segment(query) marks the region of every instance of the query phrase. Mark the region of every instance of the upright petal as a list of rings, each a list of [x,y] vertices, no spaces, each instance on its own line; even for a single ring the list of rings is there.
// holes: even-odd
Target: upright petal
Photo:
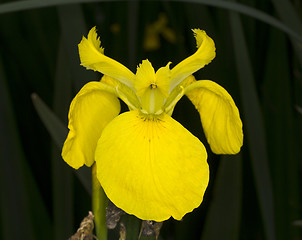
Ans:
[[[93,164],[96,145],[103,129],[111,120],[119,114],[120,110],[120,104],[118,98],[104,90],[109,87],[99,82],[89,82],[82,88],[73,100],[70,106],[68,127],[70,131],[64,144],[62,151],[62,157],[70,166],[76,169],[84,165],[90,166]]]
[[[165,87],[170,85],[163,85],[164,78],[163,73],[165,68],[158,69],[160,74],[155,73],[154,69],[151,64],[148,60],[143,60],[141,64],[138,66],[136,74],[135,84],[134,86],[140,101],[142,107],[142,111],[153,114],[154,113],[159,114],[157,113],[162,113],[162,108],[165,98]],[[160,77],[157,79],[158,75]]]
[[[100,47],[101,43],[99,38],[96,32],[96,27],[93,27],[89,32],[87,39],[83,36],[82,40],[78,46],[81,63],[81,65],[85,66],[87,69],[91,69],[95,71],[98,71],[104,74],[119,80],[120,81],[130,87],[134,86],[133,85],[134,74],[127,68],[123,65],[116,61],[104,55],[104,48]]]
[[[209,171],[207,161],[207,154],[203,144],[180,124],[165,113],[155,118],[143,116],[136,110],[121,114],[107,125],[103,132],[96,149],[97,176],[105,192],[110,200],[117,206],[129,214],[132,214],[141,219],[148,220],[162,221],[172,217],[179,220],[187,213],[200,205],[209,180]]]
[[[158,69],[156,73],[157,85],[158,87],[165,97],[168,97],[169,92],[170,88],[171,72],[169,65],[170,67],[171,62],[170,62],[164,67],[162,67]]]
[[[214,41],[207,35],[205,31],[198,29],[193,29],[195,40],[196,38],[197,51],[192,55],[185,59],[174,67],[171,71],[171,87],[172,89],[180,83],[184,79],[208,64],[214,59],[216,54]]]
[[[135,80],[134,87],[136,91],[138,96],[140,96],[144,95],[145,91],[150,88],[151,85],[156,84],[155,72],[154,69],[149,61],[150,60],[143,60],[141,64],[137,67],[136,77]]]
[[[156,88],[161,91],[163,95],[167,97],[168,95],[170,84],[170,71],[169,65],[172,63],[170,62],[164,67],[159,68],[156,73],[155,73],[154,69],[149,61],[150,60],[143,60],[142,62],[137,68],[136,76],[134,86],[137,93],[137,95],[142,96],[145,92],[148,89],[152,88]]]
[[[242,123],[239,114],[239,112],[232,98],[224,88],[214,82],[207,80],[201,80],[193,83],[186,88],[185,89],[185,93],[198,110],[206,137],[212,151],[217,154],[235,154],[239,152],[243,142],[243,138]],[[193,79],[193,76],[189,77]]]

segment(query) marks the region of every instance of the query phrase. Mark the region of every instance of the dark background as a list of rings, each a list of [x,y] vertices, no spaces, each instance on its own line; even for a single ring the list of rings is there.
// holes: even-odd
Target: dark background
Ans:
[[[196,51],[195,42],[190,28],[203,28],[216,43],[217,55],[213,62],[195,74],[197,79],[211,79],[224,87],[233,97],[240,111],[244,127],[244,145],[240,154],[233,156],[219,156],[212,154],[204,138],[198,114],[191,103],[184,97],[176,106],[173,116],[205,144],[209,153],[208,161],[211,169],[210,183],[201,206],[188,215],[180,222],[170,220],[164,223],[160,239],[197,239],[206,240],[241,239],[296,240],[301,239],[302,215],[301,159],[302,129],[302,5],[300,0],[217,1],[143,1],[105,2],[29,0],[25,1],[0,1],[0,181],[0,238],[5,240],[16,239],[66,239],[76,231],[81,220],[91,209],[88,168],[81,174],[86,181],[80,181],[78,175],[60,158],[60,152],[67,130],[67,117],[70,101],[85,83],[92,80],[98,80],[101,76],[80,66],[77,45],[91,27],[97,26],[106,55],[117,60],[135,72],[137,64],[148,57],[156,70],[171,61],[173,66]]]

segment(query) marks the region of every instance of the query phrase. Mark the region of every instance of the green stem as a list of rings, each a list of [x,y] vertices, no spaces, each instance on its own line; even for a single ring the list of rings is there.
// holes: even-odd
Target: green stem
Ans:
[[[96,234],[98,240],[107,240],[107,236],[106,217],[106,209],[108,200],[97,178],[96,171],[96,166],[95,162],[92,166],[92,210],[94,215]]]

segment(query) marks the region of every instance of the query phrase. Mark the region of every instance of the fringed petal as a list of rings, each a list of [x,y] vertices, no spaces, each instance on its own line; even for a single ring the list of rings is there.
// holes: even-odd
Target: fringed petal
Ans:
[[[215,46],[214,41],[207,35],[205,31],[198,29],[193,29],[195,40],[196,38],[197,51],[192,55],[185,59],[174,67],[171,71],[171,87],[172,89],[177,86],[180,82],[190,75],[202,68],[207,64],[208,64],[216,57]]]
[[[104,50],[101,46],[101,42],[96,32],[96,27],[94,27],[90,30],[87,38],[83,37],[82,40],[78,46],[81,63],[81,65],[85,66],[87,69],[91,69],[102,73],[118,80],[130,87],[134,86],[133,85],[134,75],[130,70],[120,63],[104,55]]]

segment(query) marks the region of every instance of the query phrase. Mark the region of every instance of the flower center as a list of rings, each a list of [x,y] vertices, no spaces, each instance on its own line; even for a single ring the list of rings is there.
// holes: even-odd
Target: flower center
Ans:
[[[157,88],[157,85],[155,83],[151,83],[150,88],[153,89]]]

